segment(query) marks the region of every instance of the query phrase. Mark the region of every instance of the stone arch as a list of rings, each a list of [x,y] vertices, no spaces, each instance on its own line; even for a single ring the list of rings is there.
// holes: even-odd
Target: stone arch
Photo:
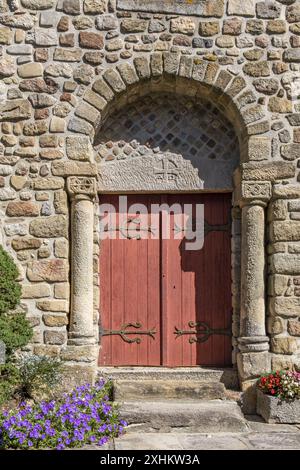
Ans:
[[[126,191],[177,191],[206,189],[207,190],[231,190],[233,186],[232,176],[240,161],[238,141],[233,127],[218,109],[209,102],[179,95],[175,99],[172,93],[152,93],[138,99],[107,118],[95,140],[95,161],[98,170],[99,184],[99,191],[117,192]]]
[[[93,231],[95,200],[97,193],[96,179],[98,172],[96,167],[92,145],[107,118],[125,106],[150,93],[161,92],[190,97],[196,97],[213,103],[232,124],[239,140],[241,166],[235,175],[234,206],[233,214],[237,222],[233,228],[237,242],[234,246],[236,260],[240,259],[241,243],[244,250],[242,260],[233,265],[234,277],[233,302],[234,312],[233,321],[234,359],[237,363],[241,383],[248,376],[247,361],[268,361],[269,340],[266,335],[265,318],[265,257],[264,253],[265,217],[265,208],[271,196],[271,184],[279,170],[274,167],[274,175],[268,175],[269,169],[259,160],[269,160],[271,153],[271,140],[267,133],[270,129],[264,105],[258,103],[256,95],[243,77],[226,71],[217,64],[194,57],[168,52],[135,57],[132,63],[125,63],[105,70],[83,94],[82,99],[75,108],[67,127],[73,135],[73,159],[84,161],[53,164],[53,173],[68,176],[68,189],[72,202],[71,231],[72,235],[71,278],[73,286],[69,340],[70,345],[83,345],[95,342],[95,325],[97,321],[99,290],[97,274],[99,252],[93,248]],[[238,227],[242,217],[242,229]],[[84,149],[77,147],[83,143]]]
[[[256,134],[262,134],[256,123],[263,123],[266,114],[264,106],[257,103],[255,92],[241,75],[235,75],[224,69],[214,62],[205,61],[197,57],[181,55],[177,53],[167,52],[135,57],[132,64],[126,63],[109,68],[86,89],[68,124],[68,131],[88,135],[93,142],[107,118],[114,113],[125,106],[148,94],[158,92],[165,92],[192,98],[199,98],[212,103],[232,123],[239,141],[241,162],[248,162],[256,151],[258,143]],[[268,137],[262,137],[266,151],[270,151],[270,143]],[[268,132],[267,128],[262,132]]]

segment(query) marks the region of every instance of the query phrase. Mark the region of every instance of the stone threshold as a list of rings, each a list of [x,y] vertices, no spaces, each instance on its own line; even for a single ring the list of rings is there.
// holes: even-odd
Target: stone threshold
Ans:
[[[239,387],[237,371],[232,368],[215,368],[193,367],[178,367],[174,368],[162,367],[142,367],[138,366],[126,367],[98,367],[98,375],[107,378],[114,380],[176,380],[208,382],[222,382],[227,389],[238,390]]]

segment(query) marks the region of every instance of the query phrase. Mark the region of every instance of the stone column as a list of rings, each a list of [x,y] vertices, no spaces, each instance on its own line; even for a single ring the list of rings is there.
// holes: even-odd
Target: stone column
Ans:
[[[93,235],[94,213],[94,199],[96,195],[96,182],[95,178],[78,177],[69,177],[67,184],[71,200],[71,305],[69,335],[68,345],[83,345],[95,343],[95,337],[93,321]]]
[[[245,412],[255,412],[255,378],[270,369],[269,340],[266,334],[265,298],[266,294],[266,265],[265,242],[265,208],[271,196],[271,187],[269,182],[243,182],[241,203],[242,213],[242,235],[241,258],[241,296],[240,329],[238,363],[238,371],[243,390],[248,392],[248,402]],[[252,403],[249,398],[252,393]]]
[[[240,325],[240,335],[239,342],[241,351],[263,351],[268,350],[268,338],[266,337],[265,314],[265,293],[266,275],[265,268],[266,264],[265,247],[265,208],[271,195],[271,190],[270,183],[242,182],[242,199],[241,203],[242,211],[242,235],[241,258],[241,302]]]

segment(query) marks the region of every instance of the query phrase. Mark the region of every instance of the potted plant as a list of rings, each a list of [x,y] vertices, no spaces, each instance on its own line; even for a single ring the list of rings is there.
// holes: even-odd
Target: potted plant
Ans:
[[[271,423],[275,423],[300,424],[300,372],[286,371],[281,370],[264,375],[258,380],[257,401],[257,413],[263,417],[266,422]]]

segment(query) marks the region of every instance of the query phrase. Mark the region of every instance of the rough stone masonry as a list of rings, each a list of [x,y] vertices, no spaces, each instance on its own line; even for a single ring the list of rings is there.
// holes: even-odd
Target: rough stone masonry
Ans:
[[[101,157],[94,143],[106,119],[141,97],[153,92],[166,92],[211,101],[233,125],[240,144],[240,161],[234,175],[233,242],[233,363],[238,369],[242,390],[248,393],[260,373],[277,368],[300,368],[300,9],[300,0],[197,0],[191,1],[119,0],[0,0],[0,119],[1,123],[0,178],[1,242],[18,264],[23,292],[22,296],[35,332],[31,347],[33,353],[60,356],[66,365],[66,377],[89,381],[95,373],[98,347],[98,270],[99,240],[95,221]]]

